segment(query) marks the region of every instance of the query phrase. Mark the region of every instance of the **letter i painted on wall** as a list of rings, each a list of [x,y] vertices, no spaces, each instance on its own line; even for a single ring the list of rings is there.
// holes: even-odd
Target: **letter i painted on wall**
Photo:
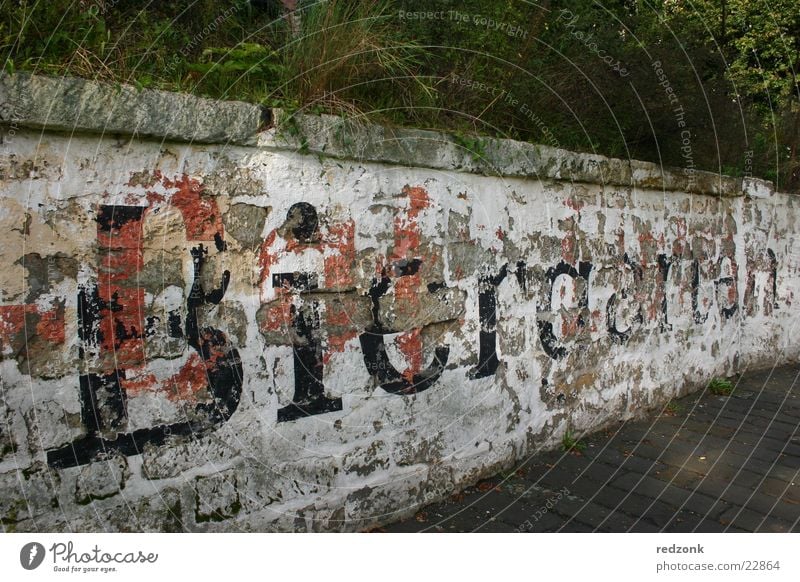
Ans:
[[[480,326],[479,337],[479,364],[469,372],[469,377],[475,379],[494,375],[499,365],[497,354],[497,298],[496,294],[497,286],[507,277],[507,266],[503,265],[498,274],[480,276],[478,282],[478,310]],[[523,262],[521,269],[525,268]]]
[[[322,320],[327,306],[322,299],[311,295],[322,286],[328,290],[351,284],[349,272],[354,259],[353,222],[349,221],[337,227],[330,227],[323,233],[320,228],[317,210],[311,203],[299,202],[290,207],[283,225],[269,234],[262,245],[261,258],[263,300],[267,300],[263,310],[265,314],[262,324],[264,332],[278,332],[287,338],[292,347],[294,374],[294,389],[291,403],[277,410],[277,422],[284,422],[342,410],[342,399],[326,396],[323,382],[326,350]]]

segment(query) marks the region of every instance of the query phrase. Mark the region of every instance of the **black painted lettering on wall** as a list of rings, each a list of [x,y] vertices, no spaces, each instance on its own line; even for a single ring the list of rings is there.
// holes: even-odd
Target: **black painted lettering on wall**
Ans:
[[[290,311],[293,332],[292,340],[294,375],[294,391],[291,403],[277,411],[277,422],[287,422],[310,416],[343,410],[342,399],[326,397],[324,383],[324,350],[320,312],[321,306],[318,300],[305,300],[303,296],[319,288],[318,274],[311,272],[295,272],[291,273],[272,273],[271,278],[273,288],[283,289],[294,296]],[[311,203],[301,202],[292,205],[287,212],[286,224],[290,227],[294,239],[303,244],[319,244],[319,222],[316,208]]]
[[[320,318],[320,305],[318,301],[310,301],[300,304],[293,304],[290,309],[290,314],[294,333],[293,340],[294,392],[292,403],[278,410],[277,417],[278,422],[294,421],[300,418],[342,410],[342,399],[326,397],[323,379],[324,372],[323,343],[321,337],[322,329]],[[316,288],[316,284],[309,286],[308,281],[314,278],[302,276],[295,279],[299,286],[294,289],[299,293],[311,291]],[[283,277],[283,282],[289,279]]]
[[[287,223],[295,239],[299,242],[307,244],[318,242],[319,236],[319,223],[317,210],[313,205],[307,202],[299,202],[292,205],[287,212]]]
[[[120,371],[115,371],[108,374],[83,374],[79,376],[79,397],[81,405],[80,415],[82,423],[88,434],[96,434],[104,430],[114,431],[121,428],[127,418],[126,395],[120,384]]]
[[[227,247],[220,233],[215,233],[212,248],[199,244],[190,249],[193,267],[192,289],[186,301],[187,315],[183,326],[178,311],[168,313],[169,336],[184,339],[206,364],[209,401],[196,404],[190,421],[131,431],[127,429],[127,396],[124,386],[128,379],[125,366],[79,375],[80,416],[87,435],[66,446],[46,452],[49,465],[57,468],[88,463],[102,453],[139,454],[145,444],[161,444],[171,435],[203,434],[229,419],[239,405],[242,386],[242,367],[238,353],[220,330],[199,325],[199,311],[204,305],[221,303],[230,282],[230,272],[224,271],[219,287],[206,292],[200,278],[210,249],[223,253]],[[291,404],[276,411],[279,423],[342,410],[342,399],[325,396],[321,302],[310,294],[319,289],[318,274],[311,272],[270,272],[272,285],[295,295],[290,311],[293,334],[294,392]],[[417,275],[423,264],[420,258],[397,260],[372,281],[368,294],[372,302],[372,322],[359,337],[366,369],[382,389],[393,394],[414,394],[431,388],[440,378],[451,354],[448,346],[435,346],[431,366],[415,374],[401,373],[390,363],[384,337],[405,331],[388,328],[380,319],[380,301],[392,288],[393,280]],[[140,326],[116,322],[110,327],[100,325],[114,314],[126,313],[132,308],[116,295],[106,296],[99,292],[99,282],[81,286],[78,295],[79,352],[82,359],[120,348],[128,340],[142,340],[153,333],[159,318],[151,318]],[[593,263],[580,261],[576,267],[563,261],[545,271],[543,297],[537,306],[537,328],[543,350],[556,361],[569,355],[568,346],[558,339],[553,326],[559,315],[551,313],[555,282],[562,274],[572,278],[579,290],[577,326],[585,328],[584,313],[588,311],[589,281]],[[468,372],[470,379],[494,376],[499,368],[497,326],[497,287],[509,276],[506,264],[496,272],[478,274],[478,364]],[[643,268],[625,253],[621,261],[633,276],[633,287],[626,285],[612,294],[607,304],[606,323],[611,342],[628,343],[636,324],[643,324],[643,310],[640,304],[627,329],[622,329],[616,313],[620,302],[629,298],[643,282]],[[305,245],[321,244],[318,215],[313,205],[299,202],[288,210],[286,225],[296,240]],[[729,320],[737,312],[736,267],[732,258],[722,256],[714,285],[721,316]],[[97,216],[99,233],[110,233],[144,221],[145,207],[101,206]],[[661,331],[670,331],[667,291],[671,268],[681,260],[678,256],[657,255],[658,280],[661,292]],[[693,259],[691,274],[692,320],[697,324],[706,323],[709,314],[700,308],[701,261]],[[767,249],[769,276],[762,299],[767,313],[777,307],[777,259],[772,249]],[[527,292],[529,271],[524,261],[517,262],[515,274],[521,289]],[[442,281],[427,284],[428,291],[435,294],[445,286]],[[752,294],[754,284],[752,273],[748,278],[748,289]],[[110,251],[99,244],[101,257]],[[722,268],[728,260],[730,273]]]
[[[384,269],[380,278],[374,278],[368,292],[372,305],[372,324],[359,337],[366,369],[382,389],[389,393],[403,395],[419,393],[433,386],[440,377],[449,358],[449,346],[435,346],[432,363],[424,370],[415,374],[409,379],[399,372],[390,361],[385,347],[385,335],[397,333],[402,330],[393,330],[386,327],[380,319],[380,300],[390,289],[392,282]],[[418,262],[413,271],[404,273],[404,269],[393,268],[393,273],[401,273],[400,276],[416,273],[419,266]]]
[[[661,295],[661,320],[659,325],[661,332],[671,331],[672,326],[669,320],[668,309],[667,285],[671,268],[678,261],[678,257],[671,255],[669,257],[665,254],[658,254],[657,261],[659,272],[659,284]]]
[[[230,282],[230,273],[225,271],[219,288],[206,293],[199,279],[208,250],[201,244],[191,249],[194,270],[192,290],[187,300],[187,316],[184,331],[179,331],[179,314],[170,312],[170,336],[186,335],[188,345],[198,352],[205,365],[209,401],[197,403],[188,421],[124,432],[127,421],[126,404],[127,396],[123,387],[127,369],[119,366],[107,373],[87,373],[79,377],[79,394],[81,402],[81,420],[87,434],[63,447],[47,451],[48,464],[56,468],[75,466],[92,462],[98,455],[116,453],[127,455],[140,454],[146,444],[162,445],[170,435],[188,436],[204,434],[227,420],[236,410],[240,401],[242,385],[242,364],[237,350],[231,347],[224,333],[214,328],[198,326],[198,307],[208,303],[220,303]],[[80,288],[78,298],[79,337],[82,342],[79,351],[81,358],[87,357],[87,347],[97,350],[118,348],[124,340],[142,337],[134,326],[127,328],[119,323],[113,324],[114,338],[104,338],[100,320],[125,310],[142,310],[142,305],[120,305],[115,293],[109,302],[102,299],[96,283]],[[145,208],[139,207],[102,205],[98,213],[98,235],[105,237],[126,226],[140,230]],[[100,242],[101,255],[114,253],[113,249]],[[128,276],[136,280],[136,272]]]
[[[760,314],[766,316],[771,315],[774,309],[778,309],[777,294],[777,260],[773,249],[767,248],[763,255],[748,256],[746,282],[743,304],[743,311],[750,317]],[[767,273],[766,281],[759,285],[758,273]]]
[[[738,295],[735,263],[731,257],[721,256],[718,263],[721,274],[726,260],[730,263],[730,274],[722,275],[713,281],[716,300],[721,317],[727,320],[733,317],[738,310]],[[660,254],[658,258],[660,277],[660,289],[662,294],[661,313],[661,332],[670,331],[672,327],[668,314],[667,284],[669,280],[670,269],[680,261],[679,257]],[[692,317],[695,324],[704,324],[708,319],[709,311],[703,312],[700,307],[701,267],[699,259],[694,259],[692,263],[690,287],[691,289]],[[734,298],[728,298],[723,291],[733,289]],[[752,277],[748,284],[752,289]]]
[[[478,310],[480,327],[479,336],[479,358],[478,365],[469,372],[469,377],[475,379],[494,375],[499,365],[497,354],[497,298],[496,293],[498,285],[507,277],[507,265],[503,265],[496,275],[483,274],[478,279]]]
[[[212,400],[210,404],[200,403],[196,406],[196,412],[201,413],[197,428],[201,428],[205,432],[211,428],[228,420],[238,407],[241,396],[243,380],[242,364],[237,350],[231,346],[226,335],[220,330],[208,327],[200,328],[198,322],[198,309],[205,304],[219,304],[224,297],[230,281],[230,271],[224,270],[220,287],[209,292],[205,292],[200,279],[207,251],[201,244],[191,250],[194,266],[192,291],[187,301],[187,310],[186,335],[188,345],[198,351],[206,365],[206,375]]]
[[[708,312],[702,313],[700,309],[699,303],[700,283],[701,279],[700,274],[700,264],[699,259],[695,258],[692,264],[692,272],[691,293],[693,317],[695,324],[701,324],[708,320]]]
[[[126,404],[126,396],[120,387],[119,372],[115,371],[109,374],[88,373],[79,375],[79,393],[81,422],[89,435],[104,430],[115,431],[125,423],[127,417]],[[104,342],[104,335],[99,325],[101,310],[118,311],[121,307],[114,303],[101,300],[97,284],[80,288],[78,296],[78,316],[79,356],[83,361],[87,356],[87,349],[96,348]]]
[[[528,289],[527,282],[528,284],[528,276],[527,265],[525,261],[519,260],[521,261],[517,261],[516,266],[515,276],[518,284],[523,293],[526,293]]]
[[[720,276],[715,282],[715,289],[721,315],[725,320],[730,319],[734,316],[738,309],[738,293],[736,277],[736,268],[733,259],[725,256],[719,259]],[[722,269],[726,260],[730,263],[730,275],[722,275]],[[727,290],[732,290],[734,297],[732,298],[727,297]]]
[[[772,296],[771,300],[773,309],[778,309],[777,278],[777,268],[778,264],[776,256],[772,249],[768,248],[767,253],[769,258],[771,286]]]
[[[588,308],[589,277],[593,266],[591,262],[579,262],[577,269],[562,260],[559,264],[548,269],[546,276],[547,285],[544,298],[536,310],[540,313],[549,313],[552,308],[552,292],[556,279],[561,275],[567,275],[574,280],[582,279],[584,283],[578,301],[578,307],[581,311],[577,322],[579,327],[584,327],[586,323],[583,317],[583,311]],[[560,344],[554,332],[552,321],[542,319],[537,317],[537,325],[542,346],[545,352],[553,359],[561,359],[568,354],[567,348]]]
[[[629,291],[625,285],[618,293],[616,292],[612,294],[608,301],[606,314],[607,316],[607,329],[612,342],[623,344],[627,342],[630,338],[633,330],[633,324],[641,324],[643,321],[643,317],[641,305],[632,319],[632,324],[624,331],[618,329],[616,318],[617,298],[618,294],[623,300],[628,298]],[[634,293],[643,280],[643,270],[640,264],[630,259],[629,255],[626,252],[623,256],[623,263],[626,268],[630,270],[633,276],[633,283],[634,289],[630,290],[630,293]]]

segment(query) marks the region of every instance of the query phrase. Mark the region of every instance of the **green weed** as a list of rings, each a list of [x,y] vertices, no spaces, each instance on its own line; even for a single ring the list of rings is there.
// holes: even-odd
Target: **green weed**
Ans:
[[[584,442],[570,430],[569,430],[563,435],[561,443],[563,452],[572,452],[583,453],[587,447],[586,443]]]
[[[729,396],[734,390],[734,386],[732,382],[726,379],[720,378],[713,378],[708,384],[707,389],[713,394],[723,396]]]
[[[670,400],[665,407],[665,413],[671,416],[675,416],[683,412],[683,406],[674,400]]]

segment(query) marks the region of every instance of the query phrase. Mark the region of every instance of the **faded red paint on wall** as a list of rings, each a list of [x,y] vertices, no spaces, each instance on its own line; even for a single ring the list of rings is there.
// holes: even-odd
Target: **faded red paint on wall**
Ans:
[[[403,194],[408,197],[408,208],[394,219],[394,245],[389,262],[422,260],[420,268],[416,273],[394,278],[395,309],[401,314],[411,318],[419,313],[419,295],[423,271],[435,257],[423,255],[421,231],[419,223],[420,213],[431,205],[429,195],[423,187],[408,187],[403,188]],[[422,360],[423,346],[419,328],[400,333],[396,340],[397,347],[404,356],[408,366],[402,373],[407,380],[412,381],[413,376],[422,370]],[[391,265],[387,265],[387,270],[391,273]]]
[[[37,336],[52,344],[63,344],[65,340],[65,323],[63,307],[41,312],[36,304],[0,306],[0,354],[8,351],[15,353],[25,349],[29,338]]]
[[[223,237],[224,233],[221,215],[216,201],[211,197],[203,195],[203,187],[201,183],[184,175],[172,182],[166,178],[163,182],[165,187],[170,189],[174,188],[178,190],[171,196],[170,201],[182,214],[186,229],[187,239],[191,241],[209,241],[214,240],[215,235]]]
[[[324,262],[325,284],[326,288],[343,288],[353,284],[353,277],[352,270],[356,259],[355,240],[355,224],[352,219],[342,223],[334,224],[330,228],[324,244],[329,251],[326,255]]]
[[[150,191],[146,197],[148,203],[139,219],[104,228],[98,223],[97,238],[99,257],[98,292],[104,306],[100,311],[101,352],[103,356],[103,369],[107,372],[124,369],[126,374],[119,379],[123,387],[129,394],[136,394],[146,390],[163,391],[172,399],[183,400],[195,397],[207,387],[207,372],[213,361],[204,362],[196,353],[192,353],[182,368],[169,379],[160,382],[146,370],[144,327],[145,293],[138,280],[143,264],[143,225],[148,215],[154,208],[172,205],[178,208],[185,224],[187,241],[213,241],[224,234],[220,212],[214,199],[204,194],[202,183],[185,175],[172,181],[156,172],[153,178],[173,193],[166,195]]]
[[[320,283],[320,290],[339,290],[349,288],[354,284],[353,271],[356,259],[355,242],[355,222],[351,219],[320,228],[318,241],[310,243],[297,241],[288,229],[275,229],[269,233],[262,244],[259,256],[261,300],[265,300],[265,290],[272,287],[270,276],[283,257],[289,254],[301,254],[309,250],[318,253],[321,258],[323,279]],[[359,329],[351,322],[347,311],[326,303],[322,316],[324,324],[351,328],[339,333],[328,333],[325,339],[326,347],[322,360],[327,364],[332,353],[342,352],[347,342],[357,337]],[[291,311],[296,292],[286,288],[276,288],[275,299],[267,305],[260,326],[262,331],[289,331],[293,324]]]

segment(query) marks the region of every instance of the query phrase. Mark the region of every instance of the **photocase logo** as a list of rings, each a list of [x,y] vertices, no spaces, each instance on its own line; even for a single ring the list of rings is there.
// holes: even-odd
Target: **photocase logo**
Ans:
[[[23,568],[27,570],[33,570],[40,566],[45,557],[45,549],[43,545],[37,542],[30,542],[23,546],[20,552],[20,562]]]

